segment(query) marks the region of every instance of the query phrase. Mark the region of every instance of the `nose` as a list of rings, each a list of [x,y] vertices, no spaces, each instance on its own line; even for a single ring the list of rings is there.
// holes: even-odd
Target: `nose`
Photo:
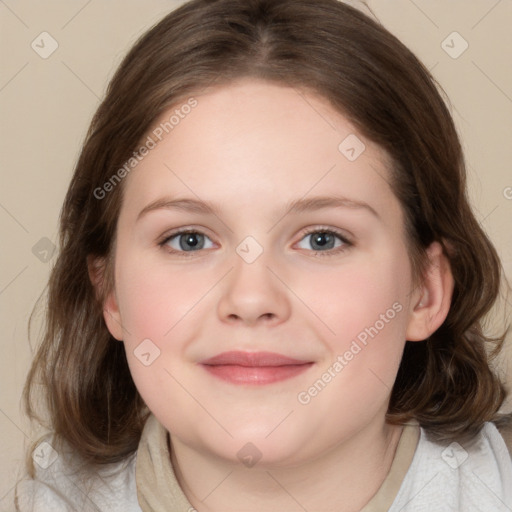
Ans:
[[[235,253],[234,258],[234,267],[223,282],[221,296],[217,306],[217,312],[220,319],[225,323],[253,326],[258,324],[277,325],[285,321],[289,318],[291,311],[290,299],[285,286],[276,276],[276,270],[272,267],[272,271],[268,268],[270,262],[264,257],[265,253],[252,263],[246,262]]]

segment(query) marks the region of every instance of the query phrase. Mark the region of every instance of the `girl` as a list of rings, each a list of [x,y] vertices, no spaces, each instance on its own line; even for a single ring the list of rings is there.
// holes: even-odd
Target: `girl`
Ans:
[[[498,297],[502,269],[495,250],[475,219],[467,200],[463,157],[453,121],[427,70],[395,37],[359,11],[335,0],[193,0],[168,15],[137,42],[120,66],[92,122],[62,209],[59,258],[51,274],[46,332],[28,377],[25,396],[29,416],[35,417],[35,386],[41,382],[53,433],[35,444],[29,455],[30,474],[17,488],[17,510],[200,511],[435,511],[510,510],[512,506],[512,464],[503,438],[495,426],[506,392],[489,365],[505,339],[485,336],[481,321]]]

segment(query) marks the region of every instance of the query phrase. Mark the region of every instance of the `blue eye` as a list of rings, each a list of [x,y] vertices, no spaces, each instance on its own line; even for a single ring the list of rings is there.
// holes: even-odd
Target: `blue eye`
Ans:
[[[213,248],[213,244],[208,237],[200,232],[190,230],[188,231],[180,231],[168,237],[159,244],[163,246],[166,245],[175,251],[180,252],[194,252],[203,249]],[[209,241],[210,245],[206,242]]]
[[[338,254],[350,248],[353,244],[337,231],[316,227],[305,234],[301,240],[297,244],[298,248],[305,249],[310,252],[315,256],[329,256]],[[192,253],[207,249],[214,248],[214,244],[208,236],[196,230],[190,229],[183,229],[183,230],[175,232],[163,239],[158,245],[168,250],[171,254],[175,254],[181,256],[192,256]]]
[[[299,248],[304,249],[311,250],[318,253],[324,253],[335,254],[348,248],[353,244],[340,234],[332,230],[322,229],[315,228],[315,230],[311,230],[303,237],[299,243]],[[309,245],[310,247],[300,246],[301,242]]]

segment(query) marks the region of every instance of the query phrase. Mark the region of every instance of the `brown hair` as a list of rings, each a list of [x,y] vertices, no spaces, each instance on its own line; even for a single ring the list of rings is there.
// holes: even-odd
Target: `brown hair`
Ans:
[[[335,0],[192,0],[169,14],[135,44],[116,72],[93,119],[64,202],[60,220],[60,252],[49,281],[46,331],[30,371],[24,392],[25,405],[31,418],[38,417],[32,404],[36,384],[42,384],[53,431],[86,460],[93,463],[116,462],[135,452],[148,411],[132,381],[123,346],[109,334],[102,315],[102,302],[114,279],[111,259],[124,182],[120,182],[100,201],[95,194],[131,156],[158,116],[183,99],[209,86],[224,84],[241,77],[256,77],[320,94],[351,122],[361,134],[384,148],[392,161],[391,185],[405,213],[407,240],[415,282],[420,283],[425,267],[425,248],[437,240],[442,244],[449,259],[455,282],[452,304],[445,322],[426,342],[407,343],[389,405],[388,421],[397,424],[415,419],[438,439],[458,439],[478,433],[485,421],[495,420],[506,393],[490,367],[489,344],[498,351],[505,337],[491,338],[484,335],[482,321],[498,297],[502,268],[495,249],[473,215],[468,202],[463,154],[454,123],[430,73],[400,41],[364,13]],[[106,266],[102,291],[97,297],[88,275],[87,257],[105,258]]]

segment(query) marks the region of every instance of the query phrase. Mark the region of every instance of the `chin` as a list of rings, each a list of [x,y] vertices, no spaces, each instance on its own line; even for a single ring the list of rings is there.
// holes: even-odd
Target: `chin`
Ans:
[[[269,430],[263,435],[255,435],[252,428],[244,431],[232,432],[234,439],[225,439],[226,442],[219,445],[218,438],[208,448],[218,456],[231,463],[242,464],[249,468],[255,467],[268,469],[273,468],[291,466],[295,465],[301,462],[301,449],[308,443],[305,438],[301,443],[300,440],[290,436],[288,431],[283,430],[280,434],[276,432],[267,437]]]

